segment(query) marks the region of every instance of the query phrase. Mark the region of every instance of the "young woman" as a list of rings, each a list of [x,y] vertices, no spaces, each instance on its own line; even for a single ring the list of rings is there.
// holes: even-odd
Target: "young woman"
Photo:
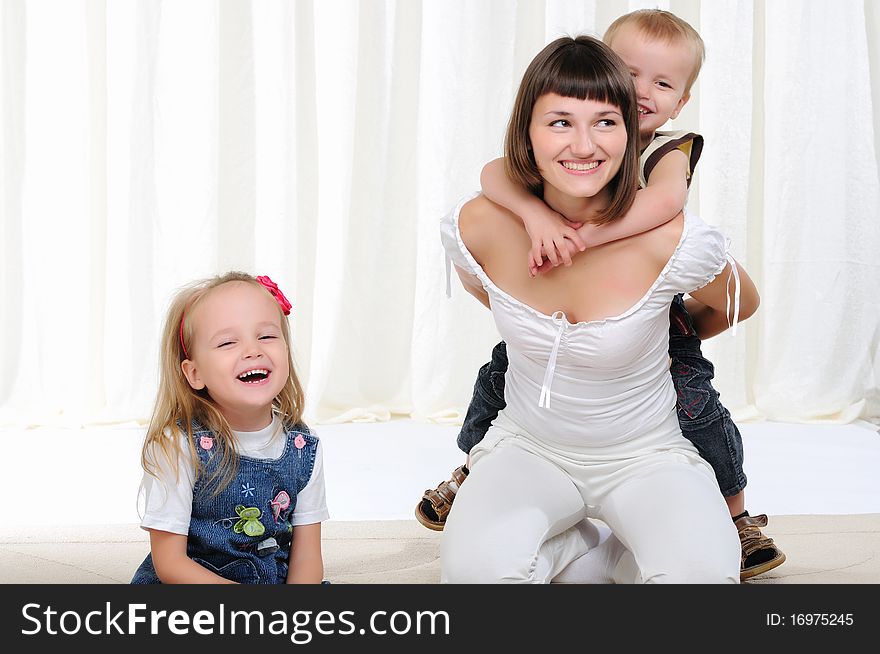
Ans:
[[[682,214],[653,230],[587,250],[570,265],[533,278],[522,264],[532,244],[520,218],[481,196],[461,202],[442,223],[443,243],[467,290],[492,310],[511,362],[505,378],[506,406],[470,456],[470,475],[457,494],[441,542],[442,578],[449,582],[548,581],[693,582],[738,582],[740,545],[712,469],[680,431],[668,355],[669,307],[676,294],[690,293],[713,319],[727,322],[730,281],[736,284],[741,320],[757,310],[758,294],[745,272],[729,257],[722,235],[692,215]],[[573,223],[607,224],[624,216],[636,193],[639,134],[637,107],[628,69],[608,47],[589,36],[554,40],[531,63],[520,86],[504,144],[508,175]],[[605,522],[613,533],[601,545],[592,518]]]

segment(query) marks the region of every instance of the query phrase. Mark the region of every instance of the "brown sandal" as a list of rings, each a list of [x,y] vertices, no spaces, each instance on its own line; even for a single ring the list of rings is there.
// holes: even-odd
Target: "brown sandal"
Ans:
[[[415,509],[415,516],[422,525],[434,531],[442,531],[456,494],[460,486],[466,478],[469,472],[466,466],[462,465],[454,470],[450,480],[441,482],[436,489],[427,489]]]
[[[740,579],[743,581],[764,573],[779,566],[787,559],[774,543],[773,539],[766,536],[761,532],[761,527],[766,527],[769,518],[764,514],[754,516],[746,515],[736,520],[735,524],[738,531],[741,544],[741,568]]]

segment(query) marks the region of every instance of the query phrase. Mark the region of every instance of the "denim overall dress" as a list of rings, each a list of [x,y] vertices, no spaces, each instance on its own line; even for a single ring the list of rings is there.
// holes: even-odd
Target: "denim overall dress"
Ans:
[[[223,491],[215,495],[214,483],[203,483],[216,469],[221,457],[214,433],[193,421],[193,437],[196,451],[205,471],[194,483],[192,511],[187,542],[187,555],[197,563],[224,578],[243,584],[282,584],[286,582],[292,537],[292,519],[298,494],[309,482],[314,466],[318,441],[304,424],[285,425],[286,441],[283,453],[278,459],[257,459],[240,455],[237,476]],[[161,583],[154,569],[152,558],[149,554],[134,574],[131,584],[152,584]]]

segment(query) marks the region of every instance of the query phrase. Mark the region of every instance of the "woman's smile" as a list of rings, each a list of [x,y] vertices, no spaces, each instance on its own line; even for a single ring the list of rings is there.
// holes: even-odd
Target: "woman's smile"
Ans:
[[[544,200],[558,211],[564,206],[568,212],[579,214],[586,209],[595,209],[607,203],[607,186],[618,172],[626,150],[627,135],[620,108],[606,102],[562,96],[554,93],[548,93],[539,97],[533,108],[529,132],[534,160],[544,180]]]
[[[569,160],[564,160],[559,163],[568,173],[576,175],[586,175],[595,173],[597,169],[603,162],[599,160],[595,160],[587,162],[581,162]]]

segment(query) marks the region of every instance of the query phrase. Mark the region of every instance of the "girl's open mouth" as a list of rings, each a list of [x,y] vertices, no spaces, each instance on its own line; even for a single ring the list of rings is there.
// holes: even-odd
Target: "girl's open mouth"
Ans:
[[[245,372],[238,376],[238,380],[246,384],[257,385],[267,380],[270,374],[270,371],[266,369],[254,369]]]

